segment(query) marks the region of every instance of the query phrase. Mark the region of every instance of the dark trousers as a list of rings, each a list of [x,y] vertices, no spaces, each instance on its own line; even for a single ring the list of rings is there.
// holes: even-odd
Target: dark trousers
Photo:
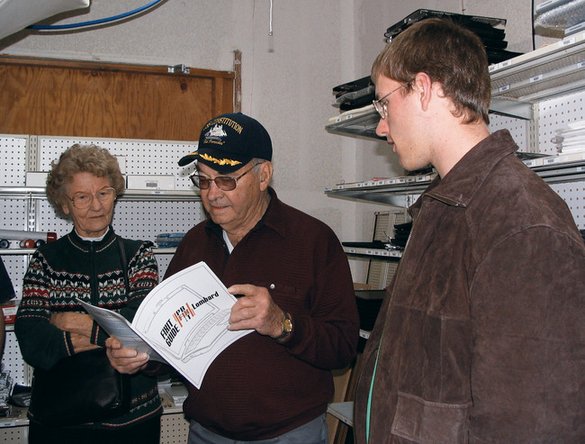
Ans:
[[[160,444],[160,439],[161,421],[160,415],[134,425],[125,426],[118,429],[97,430],[86,428],[53,427],[45,426],[32,422],[30,422],[28,444],[129,444],[133,443],[148,444]]]

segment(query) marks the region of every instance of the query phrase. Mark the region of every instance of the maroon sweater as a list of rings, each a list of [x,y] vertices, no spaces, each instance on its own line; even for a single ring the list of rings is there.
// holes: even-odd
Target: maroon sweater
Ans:
[[[189,385],[189,395],[183,407],[186,416],[218,434],[232,439],[249,440],[267,439],[287,432],[323,414],[334,392],[331,369],[346,367],[355,356],[359,331],[359,324],[351,276],[347,260],[339,241],[331,229],[321,222],[279,201],[274,191],[270,188],[271,202],[262,220],[236,246],[230,255],[223,240],[221,228],[209,220],[199,224],[189,231],[178,248],[166,272],[167,277],[199,261],[205,261],[226,285],[249,284],[271,288],[271,296],[280,307],[291,314],[294,321],[294,332],[286,344],[280,344],[273,339],[254,332],[242,338],[225,350],[210,366],[199,390]]]

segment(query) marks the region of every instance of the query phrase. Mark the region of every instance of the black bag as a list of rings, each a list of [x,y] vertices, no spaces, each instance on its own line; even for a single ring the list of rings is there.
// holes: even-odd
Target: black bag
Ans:
[[[75,425],[91,422],[96,422],[117,416],[129,410],[130,402],[130,388],[128,375],[123,375],[116,371],[110,364],[104,348],[93,350],[76,354],[59,361],[51,370],[35,369],[29,412],[30,420],[49,426],[60,426]]]

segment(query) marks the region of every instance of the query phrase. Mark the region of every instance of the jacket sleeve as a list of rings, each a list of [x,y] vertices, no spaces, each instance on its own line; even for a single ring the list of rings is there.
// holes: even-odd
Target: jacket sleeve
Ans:
[[[128,273],[129,293],[127,296],[127,304],[119,311],[128,321],[132,321],[140,304],[146,296],[158,283],[159,276],[156,258],[149,242],[144,242],[140,246],[134,256],[128,259]],[[109,336],[94,320],[94,328],[92,332],[93,338],[97,337],[96,344],[104,346],[105,341]]]
[[[359,335],[359,320],[352,279],[347,258],[337,238],[331,233],[329,237],[323,237],[323,241],[315,244],[315,285],[311,308],[309,312],[298,313],[292,312],[294,328],[291,338],[284,344],[293,355],[319,368],[328,369],[342,368],[350,364],[356,354]]]
[[[471,389],[473,405],[470,420],[470,441],[491,442],[585,442],[585,292],[585,247],[580,239],[543,226],[520,231],[492,248],[479,267],[471,283],[471,315],[473,330],[473,350]]]
[[[30,366],[48,369],[61,359],[72,354],[73,350],[67,334],[50,323],[51,310],[48,302],[49,284],[47,280],[45,271],[48,265],[41,254],[37,251],[32,256],[23,280],[23,295],[17,312],[15,324],[15,332],[23,358]]]

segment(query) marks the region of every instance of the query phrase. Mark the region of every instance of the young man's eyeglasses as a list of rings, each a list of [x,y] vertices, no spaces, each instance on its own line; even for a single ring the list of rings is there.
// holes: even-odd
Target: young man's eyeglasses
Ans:
[[[378,113],[382,119],[386,119],[387,115],[387,111],[388,99],[393,93],[397,91],[401,88],[408,85],[401,85],[396,88],[381,98],[376,100],[373,100],[373,104],[375,109]]]
[[[117,195],[116,190],[112,187],[107,187],[100,190],[95,194],[79,192],[75,194],[71,197],[67,196],[71,201],[74,207],[78,209],[86,209],[90,207],[93,201],[94,197],[102,204],[109,203],[113,201]]]
[[[216,176],[214,179],[201,175],[196,171],[189,176],[194,185],[203,190],[209,189],[212,181],[221,191],[231,191],[235,189],[239,180],[249,172],[259,165],[265,162],[258,162],[246,171],[238,176],[237,177],[229,176]]]

